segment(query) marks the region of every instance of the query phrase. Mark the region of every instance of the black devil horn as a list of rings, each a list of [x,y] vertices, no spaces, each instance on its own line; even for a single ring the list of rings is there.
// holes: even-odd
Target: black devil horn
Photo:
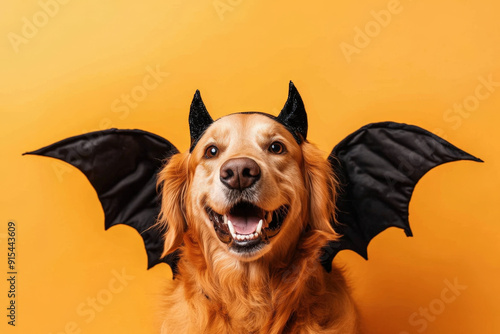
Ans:
[[[189,120],[190,131],[191,141],[191,146],[190,151],[192,151],[199,139],[207,128],[213,123],[213,120],[209,114],[202,100],[199,90],[197,90],[192,101],[190,109]]]
[[[293,135],[299,144],[306,139],[308,127],[307,116],[303,102],[301,97],[299,93],[294,85],[292,81],[290,81],[289,86],[289,91],[288,98],[282,110],[276,119],[287,128]]]

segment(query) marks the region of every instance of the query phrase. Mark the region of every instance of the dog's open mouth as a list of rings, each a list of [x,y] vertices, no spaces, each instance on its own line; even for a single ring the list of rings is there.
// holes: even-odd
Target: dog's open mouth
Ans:
[[[284,205],[273,211],[266,211],[259,207],[247,202],[240,202],[235,205],[225,214],[220,214],[206,206],[206,211],[218,237],[222,242],[227,244],[236,251],[241,253],[255,251],[264,243],[268,243],[270,239],[279,233],[281,226],[287,215],[288,211],[288,207]]]

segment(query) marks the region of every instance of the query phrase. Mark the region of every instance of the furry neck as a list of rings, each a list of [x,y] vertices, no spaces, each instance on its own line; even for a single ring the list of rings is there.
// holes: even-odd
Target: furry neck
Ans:
[[[267,327],[270,333],[275,331],[271,328],[283,328],[300,306],[302,296],[309,295],[306,291],[314,290],[316,294],[325,289],[324,274],[323,269],[318,259],[321,248],[328,241],[325,233],[318,231],[308,231],[301,235],[297,243],[291,243],[297,247],[291,247],[278,259],[273,255],[272,262],[265,256],[255,261],[249,262],[239,261],[219,247],[215,249],[205,249],[191,236],[187,235],[179,268],[182,279],[185,283],[187,296],[200,300],[205,300],[207,307],[213,308],[215,314],[226,314],[228,325],[232,327],[240,321],[249,324],[249,319],[260,328]],[[280,315],[279,320],[276,315]]]

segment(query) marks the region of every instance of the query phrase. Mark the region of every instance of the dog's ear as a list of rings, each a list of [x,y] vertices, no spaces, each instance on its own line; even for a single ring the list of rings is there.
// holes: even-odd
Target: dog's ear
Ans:
[[[190,151],[191,153],[199,139],[208,127],[213,123],[213,119],[209,114],[202,100],[199,90],[197,90],[193,98],[190,109],[189,120],[191,143]]]
[[[305,174],[305,181],[307,190],[309,194],[309,224],[312,229],[319,230],[331,234],[332,239],[338,238],[337,234],[330,223],[334,221],[336,190],[337,182],[332,169],[328,161],[324,159],[320,150],[310,143],[304,142],[302,146]]]
[[[161,188],[161,209],[157,224],[166,228],[163,257],[173,252],[182,244],[184,234],[187,228],[187,225],[184,213],[185,211],[185,197],[187,192],[187,188],[189,184],[188,169],[188,159],[189,155],[188,152],[174,155],[158,175],[157,185]]]

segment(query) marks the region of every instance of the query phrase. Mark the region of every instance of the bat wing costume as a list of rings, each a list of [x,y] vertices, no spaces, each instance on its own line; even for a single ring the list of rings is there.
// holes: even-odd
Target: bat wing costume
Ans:
[[[126,130],[111,129],[93,132],[69,138],[32,152],[25,153],[59,159],[74,166],[84,173],[96,191],[103,208],[105,216],[105,230],[117,224],[124,224],[132,227],[137,230],[144,240],[148,259],[148,269],[161,262],[167,262],[175,273],[177,254],[173,253],[162,259],[163,245],[162,230],[155,226],[156,219],[160,211],[160,203],[156,190],[156,175],[165,161],[178,152],[176,148],[168,141],[159,136],[140,130]]]
[[[338,225],[331,221],[335,230],[342,236],[339,240],[325,245],[323,254],[319,260],[327,271],[331,270],[332,260],[340,250],[351,249],[367,259],[367,247],[372,238],[389,227],[397,227],[403,229],[408,237],[412,235],[408,219],[408,208],[413,190],[420,178],[432,168],[445,163],[460,160],[482,161],[463,151],[441,138],[417,126],[390,122],[384,122],[367,125],[343,139],[332,151],[328,160],[340,183],[336,215]],[[143,238],[148,258],[148,269],[161,262],[169,263],[174,274],[179,256],[176,251],[161,259],[164,231],[155,225],[160,209],[159,195],[156,188],[156,177],[161,168],[178,150],[166,139],[146,131],[109,129],[68,138],[43,148],[25,154],[52,157],[69,163],[84,173],[96,191],[104,211],[106,229],[117,224],[126,224],[137,230]],[[288,100],[278,117],[263,114],[284,125],[289,130],[300,145],[307,138],[307,118],[303,102],[295,86],[290,82]],[[214,122],[208,113],[197,90],[193,100],[189,118],[191,137],[191,150],[208,127]]]

